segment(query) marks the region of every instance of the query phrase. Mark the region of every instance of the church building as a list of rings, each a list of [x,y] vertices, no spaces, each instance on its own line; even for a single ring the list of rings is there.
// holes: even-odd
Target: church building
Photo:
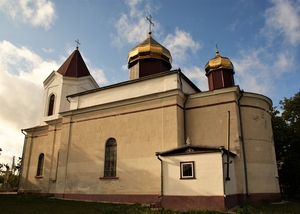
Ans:
[[[234,67],[229,58],[221,56],[217,49],[215,57],[207,62],[205,69],[209,87],[209,91],[201,91],[180,69],[172,70],[172,59],[170,51],[154,40],[150,31],[147,38],[128,53],[129,80],[100,88],[89,71],[77,47],[57,71],[53,71],[44,82],[44,92],[40,125],[22,130],[25,136],[23,152],[22,171],[18,193],[36,193],[53,195],[58,198],[127,203],[139,203],[169,209],[180,210],[215,209],[224,210],[241,204],[255,202],[265,199],[271,201],[281,201],[270,113],[272,101],[264,95],[242,91],[234,82]]]

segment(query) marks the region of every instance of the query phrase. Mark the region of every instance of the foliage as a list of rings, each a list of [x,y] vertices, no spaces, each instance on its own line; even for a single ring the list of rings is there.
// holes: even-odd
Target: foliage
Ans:
[[[284,100],[280,101],[282,113],[282,115],[275,107],[271,113],[275,146],[276,150],[276,154],[281,188],[284,195],[291,196],[300,196],[300,161],[299,157],[300,151],[300,91],[290,98],[284,98]]]
[[[0,175],[0,184],[4,184],[0,187],[0,191],[8,192],[6,191],[12,192],[16,192],[18,188],[19,181],[19,177],[18,175],[20,171],[22,159],[21,156],[20,158],[19,156],[17,165],[13,168],[15,169],[10,169],[9,165],[7,164],[0,164],[0,171],[3,167],[5,170],[2,169],[3,170],[1,174]]]

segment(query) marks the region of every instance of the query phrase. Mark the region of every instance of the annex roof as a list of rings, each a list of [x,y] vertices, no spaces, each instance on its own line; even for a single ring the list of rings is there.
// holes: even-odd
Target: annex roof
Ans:
[[[156,155],[165,156],[181,155],[198,154],[205,153],[224,152],[228,152],[228,150],[223,147],[218,147],[220,148],[214,147],[208,147],[200,146],[185,144],[183,146],[166,151],[160,152],[156,152]],[[230,155],[236,156],[237,155],[229,151]]]

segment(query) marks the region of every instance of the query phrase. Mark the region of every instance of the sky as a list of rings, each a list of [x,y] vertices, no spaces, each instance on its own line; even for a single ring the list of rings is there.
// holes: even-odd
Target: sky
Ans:
[[[100,87],[128,80],[127,57],[130,50],[147,38],[149,26],[146,16],[152,15],[152,37],[170,51],[173,59],[172,69],[180,68],[183,73],[188,77],[203,91],[209,90],[204,68],[206,63],[214,57],[217,45],[221,56],[230,58],[235,68],[235,84],[245,91],[263,94],[272,99],[274,106],[280,106],[279,101],[285,97],[290,98],[300,90],[300,54],[299,50],[300,40],[300,0],[62,0],[0,0],[0,113],[0,146],[2,150],[0,157],[0,163],[11,164],[13,156],[20,157],[22,153],[24,138],[21,129],[32,127],[40,124],[43,93],[43,82],[53,70],[57,70],[60,66],[75,49],[77,44],[75,40],[79,39],[79,49],[91,73]]]

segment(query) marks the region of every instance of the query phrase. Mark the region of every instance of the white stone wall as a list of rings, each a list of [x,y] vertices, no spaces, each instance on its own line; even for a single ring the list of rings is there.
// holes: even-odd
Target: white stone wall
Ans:
[[[194,154],[186,155],[166,156],[162,157],[163,161],[164,191],[164,195],[172,195],[209,196],[209,195],[216,196],[224,195],[223,180],[222,157],[221,152],[214,152],[216,153]],[[195,167],[195,179],[180,179],[180,162],[185,162],[188,161],[194,161]]]

